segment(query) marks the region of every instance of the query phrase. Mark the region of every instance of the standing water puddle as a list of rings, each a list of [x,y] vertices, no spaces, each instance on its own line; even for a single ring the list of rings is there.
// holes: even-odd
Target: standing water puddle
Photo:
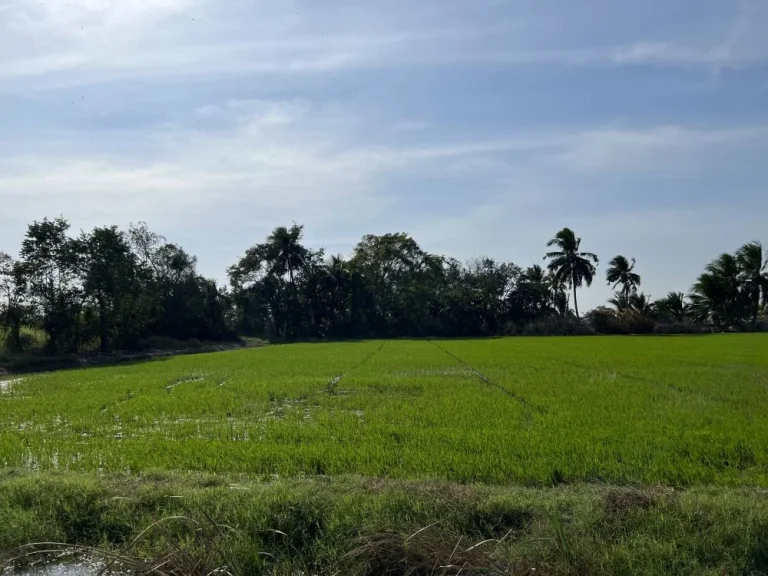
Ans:
[[[99,569],[95,567],[82,564],[58,564],[54,565],[38,566],[23,570],[10,572],[10,576],[95,576],[99,573]]]

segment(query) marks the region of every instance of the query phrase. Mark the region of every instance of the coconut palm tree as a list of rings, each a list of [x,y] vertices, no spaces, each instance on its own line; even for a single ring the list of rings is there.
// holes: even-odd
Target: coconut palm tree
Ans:
[[[544,284],[547,282],[546,273],[541,266],[535,264],[523,271],[522,278],[523,280],[534,284]]]
[[[736,260],[739,270],[739,277],[750,300],[752,323],[756,322],[760,307],[761,293],[764,299],[768,299],[768,259],[764,259],[764,252],[761,242],[753,241],[741,247],[736,254]]]
[[[688,313],[689,307],[685,299],[685,295],[680,292],[669,292],[667,296],[661,299],[656,302],[656,307],[659,311],[673,317],[678,322],[682,322]]]
[[[554,274],[551,271],[546,274],[545,280],[549,290],[551,303],[556,312],[561,316],[567,316],[569,309],[569,295],[567,291],[567,284],[561,280],[556,279]]]
[[[309,254],[308,250],[301,244],[303,233],[303,227],[295,224],[289,229],[283,226],[276,228],[267,239],[267,259],[271,264],[271,273],[277,276],[283,276],[288,273],[290,284],[293,292],[296,293],[295,278],[295,272],[304,268]]]
[[[717,327],[738,322],[741,316],[744,299],[744,293],[740,290],[739,267],[736,257],[730,254],[724,253],[706,267],[705,272],[700,275],[689,296],[692,311],[697,320],[711,320]]]
[[[345,303],[348,298],[351,285],[351,275],[348,268],[348,264],[341,255],[334,255],[328,259],[325,266],[326,272],[324,279],[323,289],[328,299],[327,312],[329,317],[330,329],[333,330],[336,326],[339,316],[344,314],[346,307]]]
[[[606,274],[608,285],[612,285],[614,291],[620,284],[622,287],[621,291],[625,298],[629,298],[632,293],[636,292],[637,287],[641,284],[641,278],[638,274],[634,272],[635,264],[635,259],[631,258],[631,262],[625,257],[621,255],[616,255],[610,262]]]
[[[615,292],[613,299],[612,297],[608,302],[610,304],[615,308],[617,312],[624,312],[631,309],[631,304],[630,299],[623,291]]]
[[[523,271],[519,279],[517,286],[517,294],[522,300],[527,302],[527,306],[533,309],[538,314],[558,309],[555,304],[547,273],[541,266],[534,264]]]
[[[630,296],[629,300],[632,311],[633,310],[639,314],[645,316],[651,316],[653,312],[653,305],[650,296],[647,296],[643,293],[635,293]]]
[[[575,313],[579,317],[577,297],[577,288],[585,284],[590,287],[596,273],[596,266],[599,261],[597,256],[592,253],[580,251],[581,238],[578,238],[572,230],[566,227],[560,231],[547,243],[548,247],[555,246],[560,250],[547,253],[545,258],[550,260],[548,267],[556,281],[564,283],[573,289]]]

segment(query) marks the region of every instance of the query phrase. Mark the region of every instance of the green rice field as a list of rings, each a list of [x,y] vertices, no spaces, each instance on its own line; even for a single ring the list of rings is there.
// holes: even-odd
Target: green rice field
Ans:
[[[0,377],[0,465],[6,469],[92,473],[192,472],[239,475],[263,479],[350,475],[400,480],[430,480],[497,485],[544,486],[584,482],[620,485],[719,486],[761,487],[768,484],[768,335],[751,334],[684,337],[513,338],[482,340],[409,340],[295,344],[171,358],[115,366]]]

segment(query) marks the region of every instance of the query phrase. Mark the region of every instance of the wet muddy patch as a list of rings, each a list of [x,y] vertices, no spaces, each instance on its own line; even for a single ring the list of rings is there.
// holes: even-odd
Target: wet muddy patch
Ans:
[[[84,564],[53,564],[33,567],[2,572],[2,576],[95,576],[100,573],[100,568],[95,566],[91,566]]]

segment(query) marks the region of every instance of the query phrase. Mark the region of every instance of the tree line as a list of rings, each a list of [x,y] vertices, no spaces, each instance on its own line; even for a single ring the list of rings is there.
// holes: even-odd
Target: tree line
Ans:
[[[122,231],[113,225],[70,236],[70,224],[63,217],[29,224],[17,260],[0,251],[0,319],[10,348],[23,349],[22,327],[32,325],[46,332],[48,352],[77,353],[85,343],[97,342],[101,351],[136,348],[150,335],[178,339],[221,340],[246,335],[280,339],[421,336],[483,336],[509,334],[622,333],[664,331],[664,327],[711,329],[758,327],[768,308],[768,263],[761,243],[752,241],[733,254],[723,254],[706,267],[687,295],[675,291],[655,301],[641,291],[635,260],[619,254],[610,260],[604,279],[617,291],[608,304],[580,317],[577,290],[594,282],[599,262],[596,254],[581,250],[582,239],[566,227],[549,240],[543,257],[547,264],[524,267],[481,257],[467,262],[426,252],[408,234],[365,235],[347,258],[303,245],[303,226],[278,227],[262,242],[253,246],[228,270],[229,286],[223,287],[196,272],[196,258],[141,223]]]

